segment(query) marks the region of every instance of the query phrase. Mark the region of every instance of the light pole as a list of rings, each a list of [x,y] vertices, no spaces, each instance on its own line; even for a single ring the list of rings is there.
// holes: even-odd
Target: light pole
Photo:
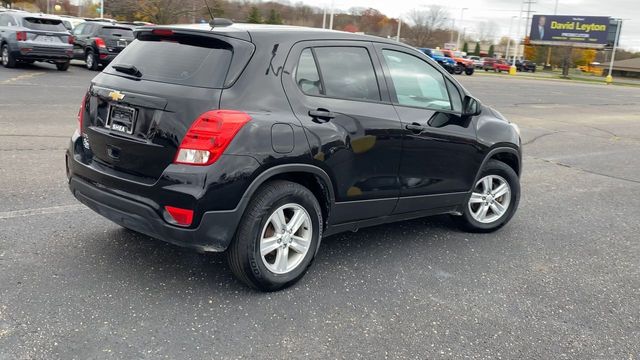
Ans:
[[[461,14],[460,19],[459,26],[462,26],[463,20],[464,11],[469,9],[467,8],[462,8],[461,10]],[[460,48],[460,35],[461,35],[460,31],[458,31],[458,35],[456,43],[456,46],[459,51]]]
[[[519,12],[518,26],[516,34],[515,45],[515,49],[513,57],[513,61],[511,66],[509,70],[509,74],[512,75],[516,75],[517,71],[516,65],[516,57],[518,53],[519,49],[520,39],[520,31],[522,19],[522,15],[524,3],[524,0],[521,5],[520,14]]]
[[[547,59],[546,64],[550,69],[551,65],[550,63],[551,59],[551,46],[548,46]],[[557,15],[558,8],[558,4],[559,0],[556,0],[555,3],[554,11],[554,15]]]
[[[609,66],[608,74],[605,80],[607,84],[611,84],[613,80],[612,76],[613,64],[615,58],[615,54],[617,47],[621,30],[622,24],[623,19],[616,19],[618,20],[618,24],[615,38],[612,51],[612,54]]]
[[[399,42],[400,42],[400,35],[402,22],[401,18],[398,18],[398,24],[396,40]]]
[[[334,1],[332,0],[331,5],[330,17],[329,24],[329,29],[333,30],[334,13]]]
[[[513,20],[518,17],[514,15],[514,16],[511,17],[509,28],[508,37],[508,41],[505,53],[505,59],[508,59],[509,57],[509,53],[511,41],[511,38],[512,30]]]
[[[100,10],[100,18],[104,18],[104,0],[101,0],[100,5],[101,3]]]

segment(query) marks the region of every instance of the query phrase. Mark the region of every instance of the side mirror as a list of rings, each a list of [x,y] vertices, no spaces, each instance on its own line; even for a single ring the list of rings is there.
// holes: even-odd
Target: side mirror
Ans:
[[[480,104],[478,100],[470,96],[465,96],[463,103],[463,107],[462,114],[464,116],[473,116],[478,115],[481,113],[481,109]]]

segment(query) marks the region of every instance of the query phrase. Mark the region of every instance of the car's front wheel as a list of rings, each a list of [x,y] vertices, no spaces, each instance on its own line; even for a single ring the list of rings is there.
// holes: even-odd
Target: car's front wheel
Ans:
[[[473,190],[466,200],[463,211],[461,216],[454,216],[454,220],[465,230],[473,232],[489,232],[497,230],[506,224],[513,216],[518,206],[520,198],[520,190],[519,177],[511,167],[501,161],[489,160],[482,171],[479,179],[476,183]]]
[[[255,195],[249,204],[241,221],[235,237],[227,252],[230,268],[239,280],[254,288],[265,291],[275,291],[289,286],[297,281],[305,274],[315,255],[322,233],[322,215],[318,201],[311,191],[299,184],[287,181],[272,181],[262,186]]]

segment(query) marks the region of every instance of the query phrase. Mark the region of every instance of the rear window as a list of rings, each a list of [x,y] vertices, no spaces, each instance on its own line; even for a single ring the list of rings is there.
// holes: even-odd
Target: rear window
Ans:
[[[126,38],[132,38],[134,37],[133,30],[127,28],[107,27],[103,27],[99,34],[105,37]]]
[[[140,35],[140,37],[125,48],[105,70],[106,73],[122,76],[127,75],[113,69],[112,65],[133,65],[142,73],[141,78],[147,80],[181,85],[211,88],[222,88],[231,63],[233,52],[231,45],[223,41],[214,38],[190,36],[157,37],[149,35]]]
[[[27,28],[32,30],[53,31],[60,31],[64,32],[68,30],[64,25],[61,20],[56,19],[40,18],[23,18],[23,26]]]

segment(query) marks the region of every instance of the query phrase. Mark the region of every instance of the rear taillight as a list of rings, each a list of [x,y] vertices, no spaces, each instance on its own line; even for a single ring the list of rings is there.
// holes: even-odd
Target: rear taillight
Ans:
[[[95,41],[95,43],[98,48],[102,48],[102,49],[106,48],[106,44],[104,40],[101,38],[96,38]]]
[[[188,226],[192,224],[193,218],[193,210],[186,209],[169,206],[165,206],[165,209],[173,220],[179,225],[184,226]]]
[[[70,35],[68,37],[68,43],[70,44],[74,44],[75,40],[74,36]]]
[[[16,37],[17,41],[26,41],[27,39],[27,32],[22,31],[18,31],[17,33],[16,31]]]
[[[213,163],[220,157],[242,126],[252,119],[247,113],[239,111],[229,110],[214,110],[202,114],[192,125],[186,134],[179,147],[174,163],[193,165],[209,165]]]
[[[82,132],[82,127],[84,116],[85,110],[86,94],[85,94],[82,99],[81,105],[77,116],[78,120],[78,129],[81,134]]]

